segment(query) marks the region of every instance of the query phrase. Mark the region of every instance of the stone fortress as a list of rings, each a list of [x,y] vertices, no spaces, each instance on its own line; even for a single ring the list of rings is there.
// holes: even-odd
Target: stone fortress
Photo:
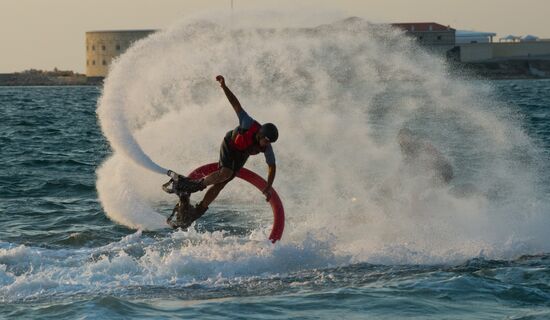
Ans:
[[[110,64],[114,59],[128,49],[134,42],[147,36],[155,32],[155,30],[121,30],[119,31],[96,31],[86,32],[86,75],[89,79],[98,78],[103,78],[107,76]]]

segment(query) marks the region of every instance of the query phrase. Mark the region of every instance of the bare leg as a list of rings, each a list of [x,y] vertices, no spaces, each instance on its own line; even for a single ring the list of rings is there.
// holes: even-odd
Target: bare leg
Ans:
[[[232,179],[233,175],[233,170],[223,167],[221,169],[208,175],[202,182],[205,186],[212,185],[207,191],[203,199],[199,204],[200,208],[205,210],[208,208],[209,204],[213,202],[228,182]]]
[[[203,208],[208,208],[209,205],[216,199],[220,192],[230,180],[226,180],[226,181],[214,185],[208,189],[205,195],[199,205]]]
[[[219,184],[228,180],[233,176],[233,170],[230,169],[225,167],[222,167],[222,168],[210,174],[207,177],[206,176],[202,182],[205,186]]]

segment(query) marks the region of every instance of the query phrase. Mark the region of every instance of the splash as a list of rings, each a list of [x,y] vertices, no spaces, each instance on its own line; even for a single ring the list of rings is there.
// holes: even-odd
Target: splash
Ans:
[[[538,191],[536,173],[540,164],[539,155],[506,104],[495,98],[488,84],[451,78],[444,61],[420,48],[398,30],[353,18],[307,28],[288,28],[283,25],[255,26],[256,15],[235,19],[244,25],[231,27],[224,19],[188,20],[139,42],[113,64],[98,107],[98,114],[103,130],[115,152],[98,171],[97,187],[102,204],[110,219],[133,228],[156,229],[162,226],[164,218],[155,205],[170,199],[159,190],[164,169],[157,163],[180,172],[187,172],[204,163],[217,160],[218,147],[224,134],[236,125],[236,117],[214,79],[215,75],[222,74],[247,111],[260,122],[275,122],[282,136],[274,146],[279,168],[275,185],[285,203],[288,219],[284,242],[300,244],[312,238],[329,243],[334,254],[357,261],[418,263],[458,259],[480,255],[503,256],[548,250],[548,234],[541,226],[548,225],[547,204]],[[398,143],[398,134],[405,127],[421,142],[430,145],[453,169],[453,178],[447,183],[436,181],[425,171],[436,170],[409,163]],[[257,194],[233,182],[221,197],[236,207],[256,199]],[[257,172],[266,171],[261,157],[253,157],[246,166]]]
[[[178,231],[159,241],[143,236],[141,230],[119,240],[102,247],[59,250],[31,247],[0,244],[0,301],[5,302],[59,298],[83,295],[111,294],[117,296],[135,293],[149,295],[148,287],[165,288],[188,288],[200,297],[201,293],[194,286],[198,285],[208,290],[225,287],[238,287],[241,283],[245,286],[261,287],[263,282],[273,277],[273,269],[279,274],[297,272],[305,268],[312,269],[338,263],[340,259],[331,254],[327,244],[313,241],[304,246],[290,245],[286,244],[275,246],[263,239],[263,234],[252,234],[245,243],[241,238],[226,235],[222,232],[204,233]]]

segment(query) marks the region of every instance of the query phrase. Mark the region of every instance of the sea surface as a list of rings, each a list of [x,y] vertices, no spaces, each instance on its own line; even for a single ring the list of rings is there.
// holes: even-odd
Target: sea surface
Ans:
[[[95,87],[0,87],[0,318],[29,319],[159,319],[182,318],[230,319],[550,319],[550,252],[527,252],[506,260],[491,260],[481,254],[454,263],[416,264],[376,264],[368,261],[319,267],[319,263],[305,263],[297,270],[278,272],[276,267],[259,265],[253,271],[250,262],[243,271],[238,257],[213,259],[208,263],[195,259],[201,255],[200,236],[168,230],[150,232],[133,230],[112,222],[103,210],[96,191],[96,170],[112,152],[98,125],[96,106],[102,89]],[[495,96],[508,104],[507,108],[520,119],[521,126],[545,158],[550,160],[550,80],[508,80],[482,83],[493,87]],[[215,214],[196,232],[232,229],[233,235],[249,232],[232,212],[243,208],[230,208],[222,212],[223,221],[216,221]],[[209,241],[228,241],[233,246],[240,246],[239,237],[224,240],[224,235],[214,232]],[[279,264],[298,258],[290,251],[278,252]],[[550,183],[545,172],[540,172],[545,191],[549,195]],[[193,242],[192,251],[185,252],[186,242]],[[177,257],[174,247],[183,248]]]

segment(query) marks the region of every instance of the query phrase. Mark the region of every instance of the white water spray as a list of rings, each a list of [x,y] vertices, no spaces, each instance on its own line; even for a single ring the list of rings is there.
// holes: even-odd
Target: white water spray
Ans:
[[[307,29],[237,27],[233,31],[222,22],[190,20],[139,42],[115,62],[105,85],[98,112],[103,131],[113,147],[115,153],[98,171],[97,185],[101,202],[110,218],[129,227],[152,229],[162,227],[164,217],[154,209],[155,203],[170,199],[160,191],[161,177],[152,172],[165,173],[164,169],[151,159],[183,174],[204,163],[217,161],[219,145],[224,134],[237,124],[236,117],[214,79],[215,75],[222,74],[247,111],[259,121],[277,123],[281,135],[274,147],[279,164],[275,186],[285,202],[288,219],[283,241],[299,245],[312,238],[332,244],[334,254],[352,257],[353,262],[366,260],[416,262],[447,260],[449,256],[462,258],[480,254],[505,255],[525,247],[531,251],[548,250],[548,236],[541,226],[549,222],[544,213],[545,204],[537,194],[535,174],[538,167],[537,152],[519,126],[506,113],[503,103],[490,100],[492,90],[481,82],[471,83],[450,78],[444,62],[419,48],[399,31],[385,26],[373,26],[360,19],[350,19]],[[443,154],[453,166],[454,178],[448,186],[436,183],[406,162],[397,142],[397,134],[403,128],[408,128]],[[220,198],[230,198],[232,204],[260,196],[233,182]],[[266,172],[262,157],[252,157],[246,165],[258,173]],[[241,16],[238,21],[250,21]]]

